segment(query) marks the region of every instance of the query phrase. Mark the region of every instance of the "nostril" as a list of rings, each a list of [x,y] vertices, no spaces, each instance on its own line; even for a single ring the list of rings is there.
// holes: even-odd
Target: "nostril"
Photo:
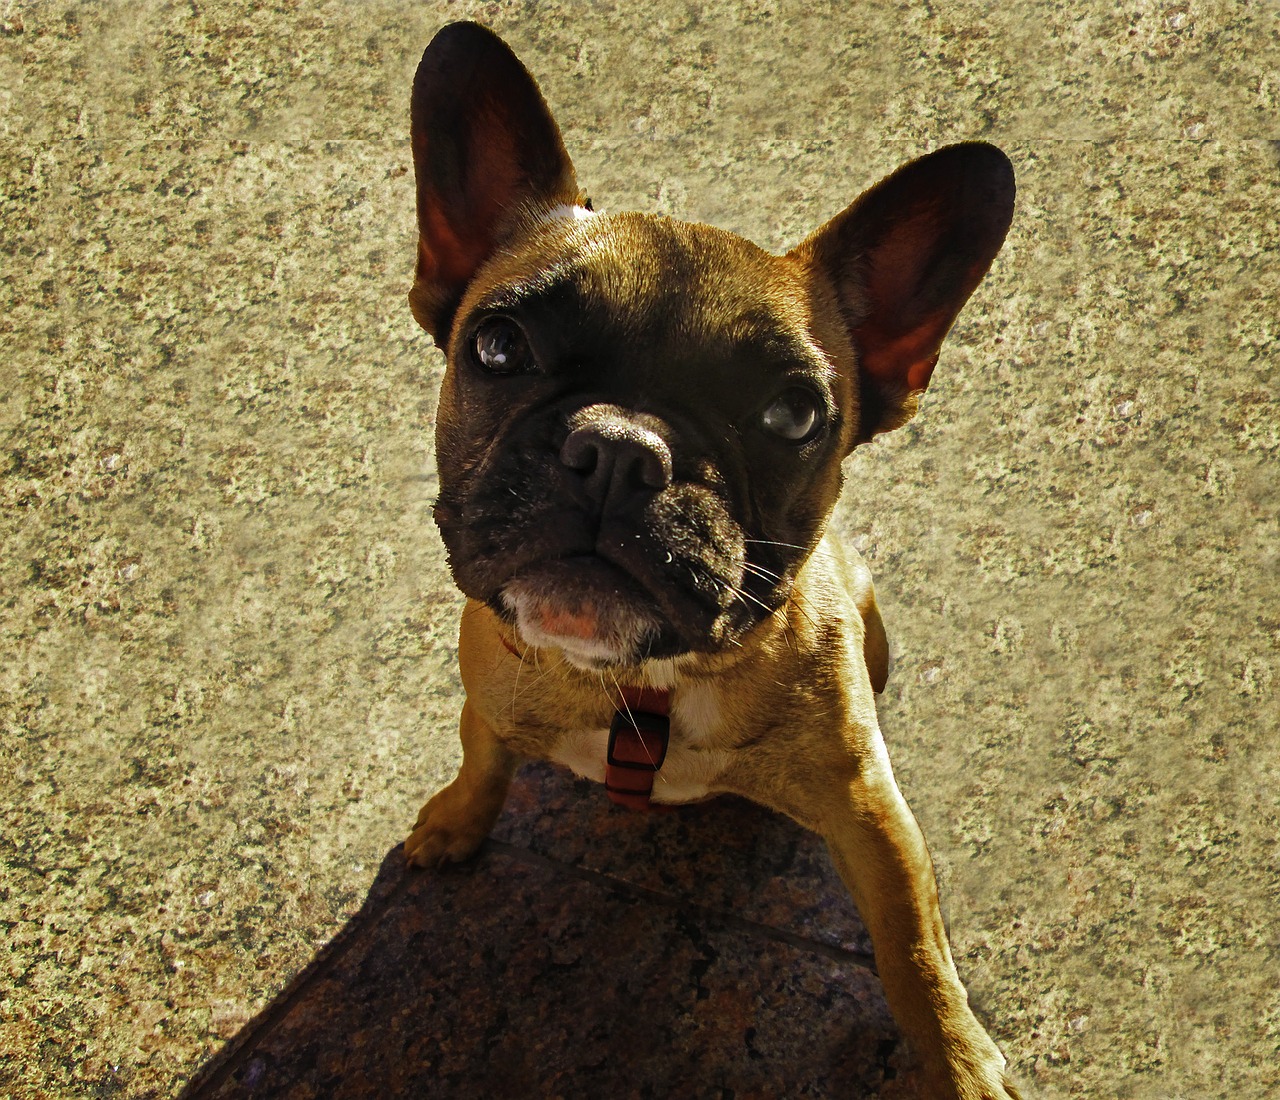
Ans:
[[[595,438],[589,429],[579,429],[570,433],[562,446],[560,454],[562,463],[571,469],[584,473],[590,473],[599,464],[600,454],[599,440]]]
[[[654,490],[667,487],[671,482],[672,477],[671,458],[669,450],[661,440],[655,437],[658,446],[639,446],[635,458],[641,482]]]

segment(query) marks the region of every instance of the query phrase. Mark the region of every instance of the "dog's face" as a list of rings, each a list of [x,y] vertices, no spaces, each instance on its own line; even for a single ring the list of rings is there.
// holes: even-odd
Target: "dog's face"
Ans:
[[[521,633],[533,643],[555,643],[580,664],[613,663],[724,647],[777,606],[833,504],[850,432],[851,386],[817,338],[802,271],[735,236],[707,227],[634,214],[551,217],[519,236],[517,248],[490,264],[466,295],[453,323],[439,419],[438,457],[441,491],[436,513],[462,591],[518,618]]]
[[[990,146],[954,146],[897,172],[786,256],[772,256],[740,237],[711,227],[640,214],[592,214],[584,209],[556,126],[531,79],[500,40],[471,23],[444,29],[427,49],[415,83],[413,113],[420,241],[413,311],[449,357],[436,424],[440,492],[435,512],[459,588],[516,622],[527,642],[558,646],[573,663],[589,669],[726,649],[784,603],[839,494],[842,460],[854,445],[909,418],[951,322],[998,250],[1012,208],[1012,182],[1006,159]]]

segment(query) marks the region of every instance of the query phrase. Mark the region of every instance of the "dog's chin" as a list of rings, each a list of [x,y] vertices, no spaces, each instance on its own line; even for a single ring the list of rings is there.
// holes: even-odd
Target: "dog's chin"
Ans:
[[[533,647],[553,647],[561,650],[570,664],[587,671],[641,664],[663,625],[647,605],[637,586],[620,571],[593,557],[559,559],[527,568],[501,588],[500,603],[513,615],[519,635]]]

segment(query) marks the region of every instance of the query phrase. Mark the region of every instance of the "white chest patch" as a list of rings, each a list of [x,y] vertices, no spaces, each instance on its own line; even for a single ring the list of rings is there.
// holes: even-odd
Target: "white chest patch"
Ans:
[[[682,688],[677,694],[672,706],[672,721],[685,735],[691,744],[697,745],[704,744],[717,732],[720,721],[720,708],[716,691],[710,683],[693,683]]]
[[[677,803],[701,800],[713,793],[715,781],[727,765],[727,754],[721,750],[707,749],[706,744],[719,722],[719,707],[711,685],[693,684],[678,690],[672,705],[670,742],[664,764],[654,778],[652,801],[662,803]],[[578,775],[600,783],[604,782],[608,735],[608,729],[590,729],[566,732],[551,751],[552,760],[571,769]]]

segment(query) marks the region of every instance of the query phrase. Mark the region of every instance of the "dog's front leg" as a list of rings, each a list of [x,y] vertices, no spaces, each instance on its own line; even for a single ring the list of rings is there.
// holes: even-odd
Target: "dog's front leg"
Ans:
[[[873,941],[877,966],[893,1016],[921,1059],[933,1086],[929,1096],[947,1100],[1009,1100],[1020,1095],[1004,1073],[1004,1058],[974,1016],[954,966],[941,917],[933,865],[922,834],[895,782],[882,748],[877,761],[860,769],[849,785],[846,811],[837,811],[820,825],[837,867],[850,890]]]
[[[410,863],[422,867],[435,866],[463,860],[472,855],[490,832],[500,813],[519,760],[497,737],[470,701],[464,704],[460,725],[464,761],[454,781],[435,794],[422,808],[413,831],[405,843],[405,856]]]

